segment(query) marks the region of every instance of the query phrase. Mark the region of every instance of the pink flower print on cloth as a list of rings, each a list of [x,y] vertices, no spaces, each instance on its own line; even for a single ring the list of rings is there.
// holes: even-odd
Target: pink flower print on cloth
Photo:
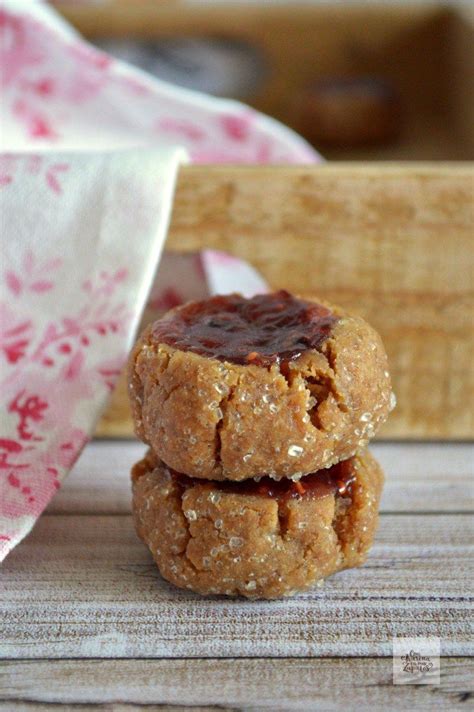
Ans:
[[[177,149],[84,155],[11,155],[3,158],[2,171],[11,178],[0,187],[0,212],[2,216],[2,260],[0,278],[0,559],[27,533],[50,500],[83,447],[123,365],[150,288],[167,229],[177,168],[184,155]]]
[[[0,15],[0,68],[3,96],[1,145],[9,151],[39,148],[101,150],[142,145],[183,146],[194,163],[314,163],[320,159],[317,153],[298,135],[278,122],[232,100],[214,98],[164,82],[111,57],[83,41],[58,18],[52,9],[32,1],[26,3],[4,0]]]

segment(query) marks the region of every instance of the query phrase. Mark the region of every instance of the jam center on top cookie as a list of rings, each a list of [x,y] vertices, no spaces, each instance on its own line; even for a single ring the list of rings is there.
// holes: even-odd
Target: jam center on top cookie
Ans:
[[[352,486],[355,480],[355,470],[351,459],[337,463],[330,468],[318,471],[304,476],[297,482],[287,478],[283,478],[277,481],[267,476],[263,476],[259,481],[248,479],[241,482],[223,481],[213,481],[189,477],[173,470],[169,469],[170,474],[177,483],[184,488],[207,484],[212,490],[216,490],[245,495],[254,495],[281,500],[285,500],[309,496],[313,498],[318,498],[330,495],[336,495],[350,497],[352,492]]]
[[[209,357],[241,364],[268,366],[276,362],[293,360],[307,350],[318,349],[329,335],[337,317],[325,306],[296,298],[286,291],[282,290],[275,293],[260,295],[247,299],[237,294],[213,297],[207,300],[188,304],[155,323],[153,336],[160,342]]]

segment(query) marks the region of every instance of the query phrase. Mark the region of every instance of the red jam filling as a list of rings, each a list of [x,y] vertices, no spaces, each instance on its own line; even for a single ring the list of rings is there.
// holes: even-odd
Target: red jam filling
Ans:
[[[240,364],[253,364],[266,367],[273,363],[286,362],[297,358],[305,351],[319,348],[328,337],[337,318],[330,310],[322,305],[299,299],[282,290],[275,293],[260,295],[247,299],[237,294],[214,297],[204,301],[192,302],[166,317],[156,322],[153,329],[153,335],[156,340],[182,350],[189,351],[212,358]]]
[[[352,487],[355,480],[355,472],[351,460],[347,460],[338,463],[330,468],[306,475],[296,482],[286,478],[276,481],[266,475],[258,481],[250,479],[241,482],[221,481],[212,481],[189,477],[170,469],[169,471],[174,480],[185,489],[189,487],[200,485],[206,485],[213,489],[237,494],[262,496],[280,500],[285,500],[309,496],[313,498],[319,498],[331,495],[350,497],[352,493]]]

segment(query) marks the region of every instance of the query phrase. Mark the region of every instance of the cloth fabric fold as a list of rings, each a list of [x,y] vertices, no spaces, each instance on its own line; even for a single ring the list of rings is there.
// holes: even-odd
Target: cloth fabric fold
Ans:
[[[47,504],[87,440],[122,367],[153,280],[166,235],[177,168],[186,158],[181,148],[96,154],[12,155],[2,158],[10,180],[0,192],[0,208],[3,242],[3,269],[0,346],[2,357],[1,399],[2,427],[0,442],[0,550],[4,556],[24,536]]]

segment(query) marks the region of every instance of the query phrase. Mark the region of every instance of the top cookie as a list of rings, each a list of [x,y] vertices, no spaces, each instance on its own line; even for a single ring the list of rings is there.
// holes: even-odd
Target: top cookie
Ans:
[[[186,304],[171,311],[144,331],[130,356],[129,390],[137,435],[146,442],[169,467],[193,477],[238,480],[265,475],[298,478],[352,456],[359,448],[364,447],[387,417],[393,399],[385,352],[379,336],[363,319],[346,314],[336,307],[297,298],[283,291],[247,299],[235,294]]]

